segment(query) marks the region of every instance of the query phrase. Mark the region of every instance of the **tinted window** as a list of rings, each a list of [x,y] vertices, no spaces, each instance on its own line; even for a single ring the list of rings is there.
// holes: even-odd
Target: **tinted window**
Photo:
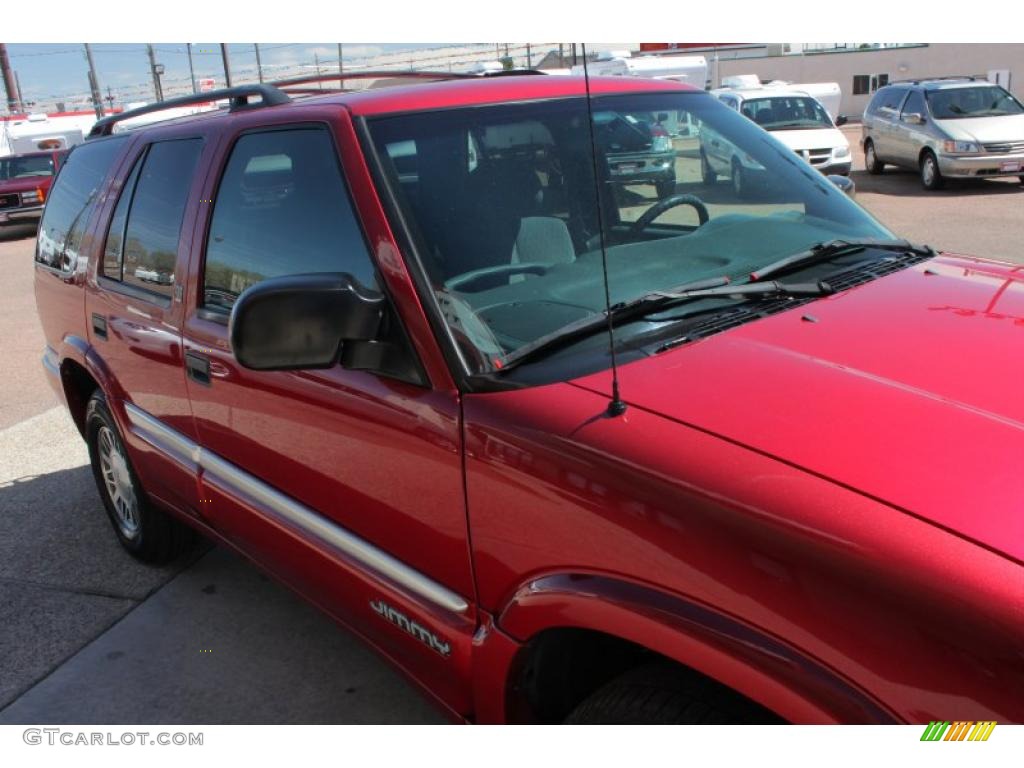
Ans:
[[[853,78],[853,95],[859,95],[868,94],[870,87],[870,75],[855,75]]]
[[[880,92],[884,95],[879,108],[884,111],[891,113],[898,113],[903,99],[907,92],[906,88],[892,88]]]
[[[67,271],[73,267],[101,185],[123,145],[123,137],[83,144],[76,148],[67,158],[48,198],[37,240],[36,260],[42,264]]]
[[[204,304],[209,307],[228,310],[242,291],[265,278],[294,274],[326,272],[348,272],[368,288],[378,286],[372,264],[340,170],[333,143],[325,129],[306,128],[244,135],[236,143],[218,189],[207,246],[204,285]]]
[[[105,245],[102,271],[104,276],[118,280],[122,280],[123,248],[124,236],[128,213],[141,163],[141,159],[135,165],[130,175],[122,187],[122,191],[110,224]]]
[[[131,198],[125,231],[123,253],[123,282],[171,297],[180,232],[186,200],[202,145],[199,139],[164,141],[152,145],[146,155]]]
[[[918,114],[924,116],[926,112],[925,104],[923,95],[918,90],[910,93],[902,109],[902,116],[905,117],[909,114]]]

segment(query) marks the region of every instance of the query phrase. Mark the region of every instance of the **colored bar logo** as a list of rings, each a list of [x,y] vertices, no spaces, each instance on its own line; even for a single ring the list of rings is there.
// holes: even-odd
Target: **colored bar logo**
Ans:
[[[956,721],[951,723],[947,721],[932,721],[928,725],[921,737],[920,741],[987,741],[997,723],[993,721]]]

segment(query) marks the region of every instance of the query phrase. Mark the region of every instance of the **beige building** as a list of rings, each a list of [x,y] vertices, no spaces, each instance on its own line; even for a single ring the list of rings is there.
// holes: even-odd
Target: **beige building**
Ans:
[[[890,81],[954,75],[972,75],[997,81],[1024,101],[1024,43],[985,44],[963,43],[950,43],[861,49],[855,48],[739,58],[716,57],[714,52],[702,51],[709,61],[709,79],[714,87],[725,77],[744,74],[757,74],[764,82],[777,79],[797,82],[838,82],[842,93],[840,112],[856,119],[862,114],[874,90]]]

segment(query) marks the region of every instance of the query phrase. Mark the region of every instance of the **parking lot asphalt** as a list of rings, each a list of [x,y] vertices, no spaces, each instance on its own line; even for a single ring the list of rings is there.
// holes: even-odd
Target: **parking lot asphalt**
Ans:
[[[344,630],[234,554],[203,544],[175,563],[158,568],[138,563],[119,548],[94,487],[84,444],[47,384],[39,359],[44,345],[32,291],[32,228],[0,231],[0,345],[3,355],[0,413],[0,723],[328,723],[441,722],[440,714],[409,683]],[[1023,263],[1024,187],[1013,179],[954,184],[939,192],[924,192],[913,173],[889,169],[882,177],[865,174],[857,141],[859,126],[844,129],[853,144],[858,201],[899,235],[943,249]]]

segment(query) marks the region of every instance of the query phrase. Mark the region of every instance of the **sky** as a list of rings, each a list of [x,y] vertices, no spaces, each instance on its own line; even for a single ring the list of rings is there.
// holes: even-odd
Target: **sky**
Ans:
[[[62,98],[70,104],[72,95],[89,94],[88,69],[83,44],[55,44],[9,43],[8,48],[12,68],[17,72],[24,98],[50,104]],[[103,96],[107,96],[108,86],[118,98],[117,102],[153,100],[153,86],[145,43],[113,43],[109,44],[92,44],[93,57]],[[260,55],[265,77],[273,77],[275,70],[314,63],[317,56],[328,68],[337,66],[337,43],[305,43],[289,44],[260,42]],[[165,95],[170,85],[190,83],[186,44],[159,43],[154,45],[157,63],[165,65],[163,79]],[[223,68],[219,43],[192,43],[196,78],[217,77],[219,86],[223,86]],[[343,45],[344,62],[354,64],[371,56],[403,50],[419,50],[438,47],[443,44],[360,44]],[[228,45],[232,71],[237,80],[255,80],[255,52],[252,44],[232,43]]]

